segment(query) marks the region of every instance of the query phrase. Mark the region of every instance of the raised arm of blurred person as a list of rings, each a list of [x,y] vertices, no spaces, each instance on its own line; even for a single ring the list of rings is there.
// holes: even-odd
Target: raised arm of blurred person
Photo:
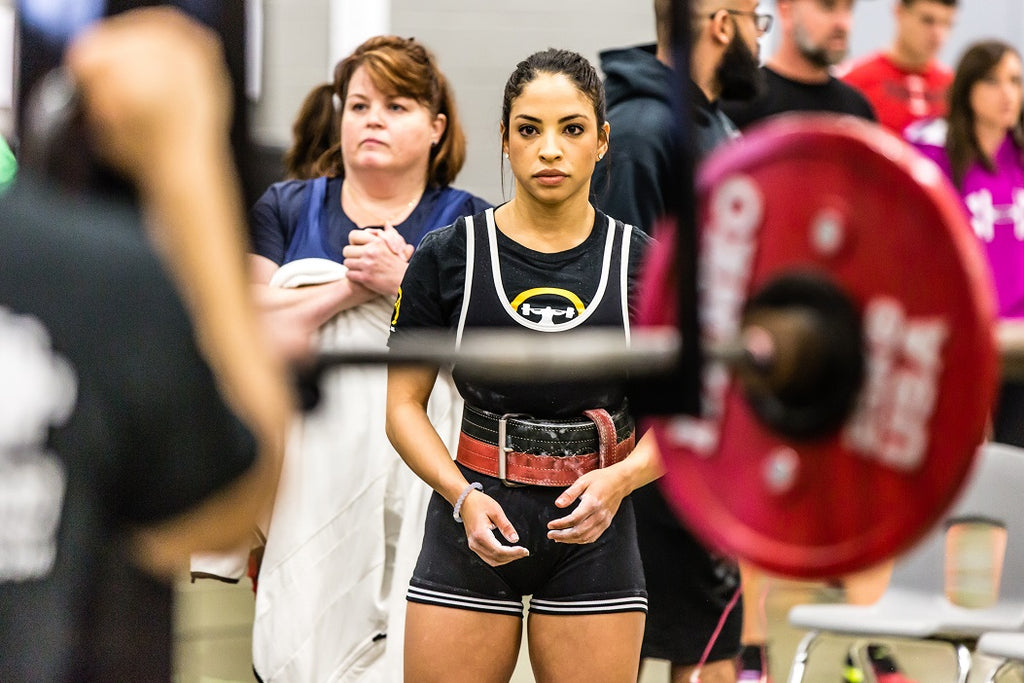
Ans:
[[[215,374],[224,397],[257,437],[260,455],[254,467],[230,485],[187,512],[139,532],[142,559],[149,568],[162,573],[180,567],[192,551],[229,548],[243,540],[258,517],[267,513],[279,472],[287,423],[293,403],[281,366],[268,347],[250,299],[245,268],[243,214],[240,191],[229,144],[230,86],[216,36],[173,9],[156,8],[130,12],[102,22],[79,37],[68,50],[67,63],[81,94],[88,123],[97,136],[100,155],[135,181],[139,189],[149,230],[191,313],[202,349]]]

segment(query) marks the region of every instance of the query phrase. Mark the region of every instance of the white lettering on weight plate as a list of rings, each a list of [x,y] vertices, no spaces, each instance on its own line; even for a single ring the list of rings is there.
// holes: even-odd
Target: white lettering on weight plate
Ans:
[[[903,471],[914,471],[923,463],[929,444],[929,428],[938,394],[938,384],[943,367],[942,351],[949,334],[948,326],[939,319],[908,319],[900,302],[890,298],[878,298],[868,303],[864,318],[867,353],[865,384],[854,412],[844,432],[844,444],[855,452]]]
[[[711,198],[709,219],[701,235],[701,251],[699,267],[699,297],[702,337],[705,344],[716,345],[730,342],[738,336],[754,260],[757,250],[757,237],[764,215],[764,199],[756,183],[748,176],[738,175],[729,178],[719,185]],[[718,447],[725,401],[731,381],[730,370],[720,361],[709,360],[705,365],[702,385],[703,419],[684,416],[673,419],[668,432],[677,445],[689,448],[702,455],[710,456]]]

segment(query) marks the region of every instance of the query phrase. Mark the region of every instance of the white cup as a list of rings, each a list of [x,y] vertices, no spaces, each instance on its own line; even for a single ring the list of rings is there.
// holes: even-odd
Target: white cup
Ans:
[[[963,517],[947,520],[946,527],[945,594],[950,603],[969,608],[983,608],[993,606],[998,599],[1003,564],[1007,540],[1007,531],[1004,523],[998,520],[980,517]]]

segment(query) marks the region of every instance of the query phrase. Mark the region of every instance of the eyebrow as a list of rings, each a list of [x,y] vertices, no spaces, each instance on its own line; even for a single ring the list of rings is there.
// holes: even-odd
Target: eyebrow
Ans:
[[[372,98],[368,95],[360,92],[350,92],[346,94],[346,99],[353,99],[357,98],[363,100],[368,101]],[[406,99],[413,100],[416,99],[410,96],[397,94],[391,95],[381,92],[385,100],[391,100]]]
[[[572,114],[567,116],[563,117],[558,120],[559,124],[579,118],[586,118],[585,114]],[[541,119],[536,117],[531,116],[524,114],[520,114],[515,117],[517,119],[522,119],[530,122],[541,123]]]

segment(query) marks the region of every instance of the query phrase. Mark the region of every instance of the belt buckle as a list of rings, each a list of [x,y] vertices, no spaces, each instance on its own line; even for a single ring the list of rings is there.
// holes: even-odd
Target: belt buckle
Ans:
[[[498,418],[498,477],[503,485],[507,487],[520,487],[524,485],[522,484],[507,480],[507,455],[512,449],[506,446],[507,438],[507,420],[513,418],[529,418],[529,415],[520,413],[505,413]]]

